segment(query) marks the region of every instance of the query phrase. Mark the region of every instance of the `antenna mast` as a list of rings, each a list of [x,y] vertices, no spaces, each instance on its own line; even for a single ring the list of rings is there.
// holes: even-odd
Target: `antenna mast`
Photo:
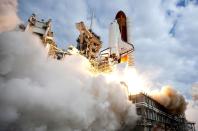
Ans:
[[[91,17],[91,21],[90,26],[90,30],[92,30],[93,21],[94,17],[94,12],[92,10]]]

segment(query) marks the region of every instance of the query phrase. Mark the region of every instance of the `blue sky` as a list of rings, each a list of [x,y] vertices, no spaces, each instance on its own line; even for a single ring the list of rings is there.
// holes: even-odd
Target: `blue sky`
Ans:
[[[94,20],[93,29],[102,39],[104,47],[107,47],[108,43],[108,31],[109,25],[113,20],[117,11],[122,10],[124,11],[131,21],[132,27],[133,40],[135,47],[135,58],[136,66],[140,72],[148,76],[153,82],[155,87],[160,87],[167,84],[172,85],[189,98],[192,84],[197,83],[198,81],[198,37],[197,38],[198,30],[198,1],[196,0],[145,0],[79,0],[19,0],[18,5],[18,13],[23,22],[26,22],[28,18],[32,13],[36,13],[40,19],[52,19],[53,26],[53,30],[55,34],[55,38],[58,44],[61,48],[65,48],[71,44],[76,45],[76,39],[79,33],[75,27],[75,22],[84,21],[88,26],[90,23],[90,18],[92,10],[95,15]]]

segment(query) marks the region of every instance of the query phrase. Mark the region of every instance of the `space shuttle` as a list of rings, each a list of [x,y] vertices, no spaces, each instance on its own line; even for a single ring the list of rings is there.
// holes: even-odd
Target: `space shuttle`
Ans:
[[[132,43],[130,29],[130,22],[128,21],[126,16],[124,12],[123,11],[119,11],[116,16],[114,21],[110,24],[109,31],[109,47],[111,50],[111,54],[115,54],[118,59],[118,63],[122,63],[127,62],[129,66],[134,66],[133,54],[131,53],[134,51],[134,47]]]

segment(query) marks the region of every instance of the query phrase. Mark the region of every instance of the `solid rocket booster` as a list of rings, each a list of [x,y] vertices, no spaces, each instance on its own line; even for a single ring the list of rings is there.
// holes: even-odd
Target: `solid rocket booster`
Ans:
[[[113,53],[115,53],[118,57],[119,53],[119,42],[120,40],[118,39],[121,39],[119,28],[117,21],[116,20],[114,21],[110,24],[109,31],[109,47],[111,48],[112,52]]]
[[[126,20],[127,26],[127,42],[131,44],[133,44],[132,37],[132,32],[131,31],[132,27],[132,23],[130,18],[127,18],[127,22]]]

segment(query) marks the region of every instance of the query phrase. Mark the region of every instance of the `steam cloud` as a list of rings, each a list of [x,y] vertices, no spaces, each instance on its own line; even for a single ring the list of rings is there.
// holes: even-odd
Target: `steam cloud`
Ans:
[[[20,21],[19,17],[18,19],[17,10],[17,0],[0,0],[0,32],[7,31],[7,30],[11,30],[16,27],[16,26]]]
[[[185,112],[187,120],[194,122],[195,122],[195,129],[198,130],[198,116],[197,118],[198,110],[198,102],[196,101],[191,101],[193,100],[189,101],[189,104],[188,104],[186,112]]]
[[[161,90],[160,92],[153,91],[151,94],[152,97],[161,104],[163,105],[173,113],[176,114],[181,114],[185,112],[187,105],[187,103],[184,97],[172,87],[170,86],[164,86]]]
[[[195,126],[196,130],[198,130],[198,116],[197,118],[198,110],[198,85],[197,83],[193,85],[192,88],[192,97],[193,99],[189,101],[189,102],[186,112],[186,116],[189,121],[192,121],[196,123]]]
[[[29,34],[18,32],[8,32],[0,34],[0,112],[0,130],[30,131],[34,130],[39,131],[60,131],[64,130],[71,131],[91,130],[98,131],[104,130],[108,131],[120,129],[121,123],[125,121],[132,126],[137,118],[134,105],[129,102],[126,88],[121,85],[119,81],[111,82],[106,80],[105,76],[103,75],[94,76],[90,71],[88,60],[81,56],[67,56],[64,61],[53,60],[48,58],[38,38]]]
[[[198,99],[198,83],[197,83],[193,85],[192,88],[192,95],[193,99],[197,101]]]

